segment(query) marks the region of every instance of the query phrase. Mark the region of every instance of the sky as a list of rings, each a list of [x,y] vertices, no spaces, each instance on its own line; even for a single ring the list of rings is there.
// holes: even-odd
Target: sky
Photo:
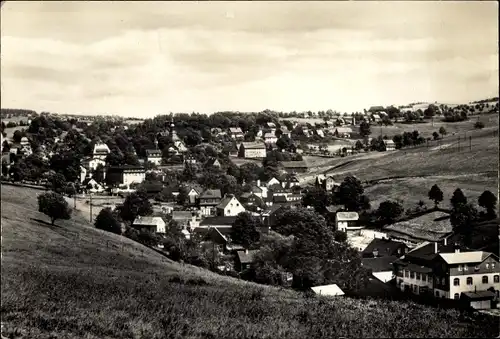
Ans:
[[[1,7],[1,103],[3,108],[21,108],[69,114],[117,114],[126,116],[147,117],[171,112],[260,111],[267,109],[279,111],[335,110],[343,112],[361,111],[371,106],[423,102],[462,103],[497,96],[499,91],[498,44],[498,5],[496,1],[338,2],[132,2],[76,2],[8,1]]]

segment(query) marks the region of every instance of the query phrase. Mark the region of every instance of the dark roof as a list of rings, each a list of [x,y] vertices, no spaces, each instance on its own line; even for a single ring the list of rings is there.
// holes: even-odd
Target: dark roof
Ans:
[[[209,166],[214,166],[217,162],[220,167],[220,161],[216,158],[211,158],[207,161],[206,165]]]
[[[209,199],[218,198],[220,199],[222,197],[220,189],[207,189],[201,194],[199,198],[202,199]]]
[[[284,195],[280,195],[278,196],[273,196],[273,202],[276,203],[286,203],[288,201]]]
[[[234,197],[235,199],[234,195],[230,194],[229,194],[225,196],[217,206],[217,208],[224,209],[229,203]]]
[[[438,243],[438,254],[435,253],[435,243],[431,242],[423,244],[419,246],[405,255],[405,258],[411,260],[412,258],[414,259],[427,261],[431,261],[441,253],[453,253],[455,250],[455,244],[448,244],[445,246],[444,244]]]
[[[487,300],[492,299],[495,297],[495,293],[494,293],[490,291],[478,291],[476,292],[462,292],[465,297],[469,299],[476,300]]]
[[[393,241],[388,239],[382,239],[374,238],[368,245],[362,253],[364,255],[372,254],[374,251],[378,251],[378,256],[384,257],[385,256],[391,256],[397,254],[397,250],[402,247],[408,247],[404,243],[400,242]],[[400,254],[403,255],[403,253]]]
[[[254,193],[262,193],[262,189],[256,185],[252,185],[251,187],[251,191]]]
[[[243,264],[253,263],[254,261],[255,254],[259,252],[259,250],[250,250],[246,251],[237,251],[237,254],[239,262]]]
[[[161,155],[162,151],[157,149],[147,149],[146,152],[147,156],[158,155],[162,156]]]
[[[377,112],[385,110],[383,106],[373,106],[367,111],[372,112]]]
[[[229,226],[233,224],[236,219],[236,216],[216,216],[214,217],[209,217],[204,219],[200,224],[200,226],[214,226],[225,225]]]
[[[395,256],[383,256],[385,257],[369,258],[364,258],[362,259],[362,263],[363,267],[370,269],[374,272],[393,271],[393,265],[391,264],[399,258]]]

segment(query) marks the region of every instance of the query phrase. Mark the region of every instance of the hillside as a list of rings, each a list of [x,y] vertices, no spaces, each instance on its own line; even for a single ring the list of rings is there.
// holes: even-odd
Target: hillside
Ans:
[[[181,266],[142,246],[122,237],[108,234],[93,228],[77,213],[71,221],[57,221],[54,227],[46,223],[47,218],[36,211],[36,197],[41,191],[3,185],[1,194],[2,248],[1,300],[2,334],[9,337],[16,334],[23,338],[276,338],[377,337],[494,337],[498,331],[495,321],[485,315],[461,316],[458,311],[433,309],[414,304],[385,301],[361,301],[344,298],[332,300],[316,298],[304,298],[297,293],[253,284],[217,275],[191,266]]]

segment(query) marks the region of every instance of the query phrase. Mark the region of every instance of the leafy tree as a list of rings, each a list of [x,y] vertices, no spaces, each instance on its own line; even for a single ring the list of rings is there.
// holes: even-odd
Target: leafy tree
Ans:
[[[439,139],[439,135],[438,132],[433,132],[432,137],[433,135],[433,140],[438,140]]]
[[[326,209],[330,204],[330,197],[324,189],[320,187],[313,187],[304,194],[302,198],[302,206],[306,207],[310,206],[314,208],[317,213],[323,214],[327,211]]]
[[[442,137],[443,136],[447,134],[447,132],[445,128],[444,127],[440,127],[439,131],[439,135],[440,133]]]
[[[455,207],[450,215],[450,222],[452,225],[455,232],[459,234],[464,244],[468,245],[470,244],[473,228],[474,223],[478,221],[478,212],[474,205],[470,204],[459,204],[456,209]]]
[[[363,137],[367,136],[371,134],[370,128],[370,124],[365,121],[362,121],[359,128],[360,128],[360,135]]]
[[[479,129],[481,129],[485,127],[485,124],[483,122],[479,121],[478,121],[474,124],[474,128]]]
[[[262,223],[260,218],[253,216],[247,212],[241,212],[237,217],[232,226],[232,230],[231,237],[234,242],[242,245],[246,248],[251,248],[255,243],[259,241],[260,235],[258,228],[262,227]]]
[[[357,140],[355,145],[355,149],[359,151],[360,150],[364,148],[362,147],[364,147],[362,142],[359,140]]]
[[[388,200],[381,203],[380,204],[378,209],[376,213],[378,218],[382,225],[390,224],[397,220],[401,216],[404,211],[403,207],[400,203]]]
[[[119,210],[121,218],[126,221],[133,222],[137,216],[145,216],[149,215],[153,212],[151,203],[150,203],[146,192],[142,190],[139,190],[127,196],[122,206],[119,207]]]
[[[337,192],[334,196],[334,200],[336,203],[340,203],[344,205],[345,209],[349,211],[358,211],[365,210],[370,208],[370,203],[368,197],[362,193],[364,193],[364,189],[360,181],[356,177],[352,176],[347,176],[341,184]]]
[[[347,240],[347,233],[339,230],[335,230],[337,231],[334,231],[334,240],[338,242],[346,242]]]
[[[188,201],[189,197],[188,198],[188,193],[189,193],[186,187],[185,186],[181,186],[179,189],[179,193],[177,196],[177,204],[181,205],[185,205]]]
[[[439,204],[439,203],[443,201],[443,193],[439,187],[436,184],[432,186],[428,194],[428,198],[433,201],[434,201],[436,209]]]
[[[71,210],[67,202],[63,196],[57,193],[53,192],[48,192],[50,193],[45,193],[38,196],[38,200],[39,212],[43,213],[48,216],[51,220],[51,224],[54,225],[55,221],[59,219],[68,220],[71,218]]]
[[[65,192],[64,191],[67,185],[66,180],[63,174],[59,173],[55,173],[55,174],[51,176],[50,181],[51,189],[56,192],[59,193]]]
[[[451,204],[453,208],[454,209],[458,208],[460,205],[464,205],[467,204],[467,199],[466,197],[460,188],[457,188],[453,193],[452,197],[450,200]]]
[[[488,218],[496,218],[496,213],[495,211],[497,202],[497,198],[491,191],[487,190],[486,190],[479,196],[478,201],[479,206],[480,206],[486,209]]]
[[[96,218],[95,223],[95,227],[102,230],[117,234],[121,234],[121,225],[110,208],[103,208],[100,212]]]

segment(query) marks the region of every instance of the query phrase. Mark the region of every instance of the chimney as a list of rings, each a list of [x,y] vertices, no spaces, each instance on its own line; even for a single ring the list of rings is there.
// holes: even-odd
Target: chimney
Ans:
[[[378,257],[378,249],[374,249],[373,251],[373,255],[375,258]]]
[[[259,178],[257,181],[257,186],[260,187],[261,185],[261,181]]]
[[[245,249],[245,254],[248,254],[248,249]]]
[[[434,253],[437,254],[438,252],[438,244],[436,241],[434,244]]]
[[[447,238],[445,238],[444,241],[444,246],[447,246]]]

